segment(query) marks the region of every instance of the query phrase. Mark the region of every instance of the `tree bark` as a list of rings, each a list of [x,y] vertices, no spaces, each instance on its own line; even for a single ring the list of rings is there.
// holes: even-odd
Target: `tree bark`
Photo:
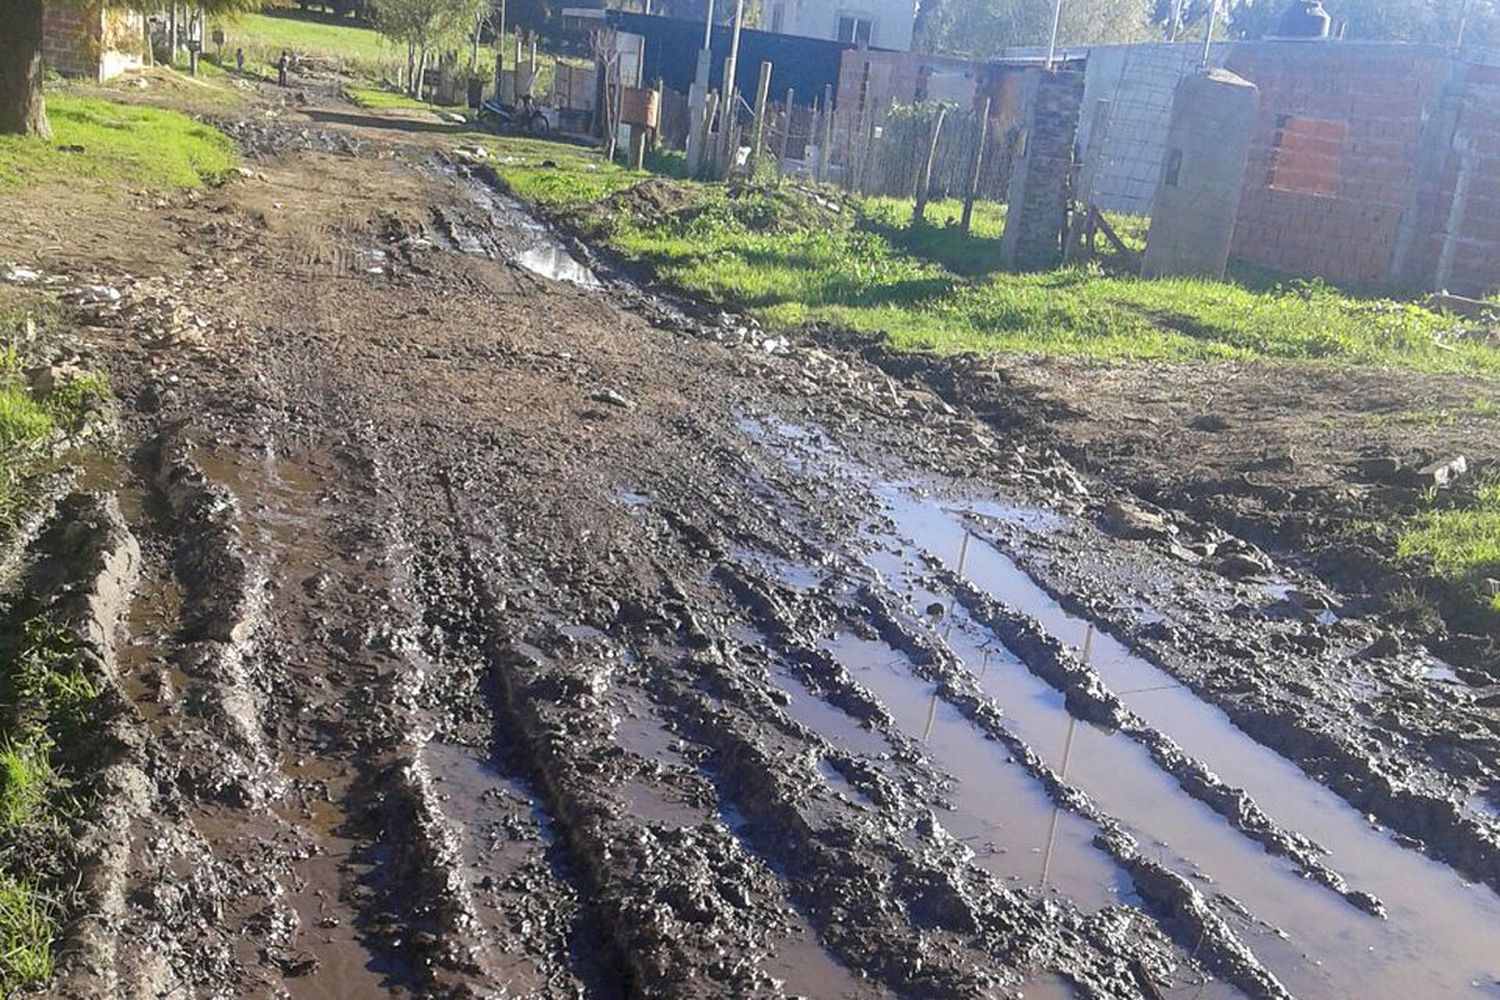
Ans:
[[[0,6],[0,134],[22,134],[50,138],[51,132],[44,105],[42,87],[42,42],[43,0],[5,0]]]

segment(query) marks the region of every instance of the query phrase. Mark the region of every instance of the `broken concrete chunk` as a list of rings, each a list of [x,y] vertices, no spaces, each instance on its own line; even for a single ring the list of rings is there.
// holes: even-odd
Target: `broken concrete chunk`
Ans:
[[[1415,476],[1419,486],[1445,486],[1467,472],[1467,461],[1464,455],[1457,455],[1434,461],[1418,469]]]

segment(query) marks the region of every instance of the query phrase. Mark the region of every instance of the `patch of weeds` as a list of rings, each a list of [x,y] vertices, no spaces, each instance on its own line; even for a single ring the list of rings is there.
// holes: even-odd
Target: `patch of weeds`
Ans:
[[[344,88],[344,94],[350,100],[361,107],[369,109],[399,109],[429,111],[434,111],[438,106],[431,102],[418,100],[400,92],[370,87],[349,86]]]
[[[25,985],[46,982],[53,970],[52,948],[64,915],[63,908],[42,894],[47,884],[64,890],[74,868],[68,849],[67,823],[85,805],[76,794],[79,780],[90,768],[98,690],[84,671],[82,651],[71,634],[43,615],[6,630],[0,641],[0,802],[0,971],[0,996],[8,996]]]
[[[52,948],[59,925],[56,905],[45,897],[34,883],[6,875],[0,875],[0,996],[10,996],[20,989],[45,983],[52,978],[54,967]]]
[[[77,431],[100,406],[113,398],[107,377],[102,374],[90,372],[78,375],[55,386],[44,400],[43,407],[57,425]]]
[[[28,388],[22,384],[12,382],[7,384],[0,384],[0,462],[4,461],[3,455],[33,446],[47,437],[55,427],[53,419],[46,407],[36,402]]]
[[[1412,519],[1398,537],[1397,556],[1404,560],[1417,561],[1429,566],[1434,574],[1451,583],[1469,587],[1495,611],[1500,612],[1500,594],[1486,594],[1484,580],[1500,579],[1500,482],[1492,481],[1474,489],[1471,502],[1446,509],[1427,511]]]
[[[56,780],[50,761],[50,747],[44,739],[36,738],[18,742],[7,738],[0,741],[0,832],[15,831],[34,824],[42,814]]]
[[[1442,631],[1444,619],[1436,603],[1426,595],[1410,586],[1388,594],[1386,617],[1389,623],[1404,626],[1420,636]]]

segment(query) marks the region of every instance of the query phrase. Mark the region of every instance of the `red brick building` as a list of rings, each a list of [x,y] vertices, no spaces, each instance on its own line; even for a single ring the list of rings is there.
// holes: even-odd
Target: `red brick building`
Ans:
[[[43,35],[43,61],[45,68],[67,76],[82,76],[101,82],[129,69],[143,65],[146,46],[144,19],[140,12],[64,2],[48,4],[44,12]]]

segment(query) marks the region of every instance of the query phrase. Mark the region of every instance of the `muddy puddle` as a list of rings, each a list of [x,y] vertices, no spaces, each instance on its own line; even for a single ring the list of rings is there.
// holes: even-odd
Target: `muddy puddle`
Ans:
[[[766,972],[780,982],[787,997],[804,997],[810,1000],[881,1000],[890,994],[852,972],[835,958],[819,941],[815,930],[797,913],[788,931],[770,942],[771,956],[763,963]]]
[[[483,228],[470,228],[466,220],[450,217],[443,218],[444,229],[460,251],[481,256],[496,256],[509,260],[528,271],[551,280],[591,288],[600,286],[601,282],[591,269],[570,252],[551,230],[529,213],[517,200],[466,174],[464,186],[473,200],[473,204],[485,217],[486,223]]]
[[[1002,744],[985,738],[955,707],[938,697],[936,687],[916,675],[906,658],[883,642],[846,635],[824,644],[858,682],[874,694],[892,715],[901,731],[920,742],[936,766],[953,780],[946,794],[950,808],[937,811],[940,823],[952,836],[973,850],[977,864],[1008,883],[1056,889],[1086,910],[1118,903],[1129,894],[1130,880],[1105,853],[1092,845],[1098,829],[1077,814],[1057,811],[1047,793],[1024,768],[1010,760]]]
[[[1233,726],[1224,714],[1104,633],[1090,640],[1090,659],[1106,683],[1131,709],[1229,782],[1246,788],[1273,820],[1328,847],[1327,863],[1356,887],[1383,899],[1390,919],[1371,917],[1268,853],[1183,791],[1134,741],[1071,720],[1061,697],[957,608],[953,596],[922,586],[923,552],[996,600],[1037,618],[1052,635],[1075,648],[1082,646],[1089,624],[1067,612],[996,547],[974,531],[1002,519],[1024,543],[1026,522],[1002,501],[937,498],[860,466],[812,430],[750,420],[741,427],[793,472],[864,494],[873,515],[863,536],[848,539],[852,556],[872,568],[916,616],[941,608],[932,625],[1006,713],[1007,726],[1059,770],[1067,759],[1067,777],[1135,833],[1144,851],[1197,882],[1211,896],[1221,891],[1241,902],[1264,926],[1233,920],[1258,958],[1296,995],[1310,998],[1448,996],[1500,996],[1500,900],[1486,888],[1467,884],[1447,867],[1400,846],[1337,796]],[[892,665],[892,651],[880,644],[841,638],[839,655],[912,734],[926,734],[935,759],[960,780],[953,797],[963,813],[963,785],[1003,780],[1003,754],[910,673]],[[1098,905],[1111,881],[1091,866],[1092,858],[1062,835],[1049,872],[1058,886]],[[1036,817],[1048,811],[1021,782],[1004,797],[1025,806],[991,818],[1036,839]],[[943,816],[944,825],[961,830],[964,820]],[[1012,862],[1011,876],[1022,877],[1026,867]]]

